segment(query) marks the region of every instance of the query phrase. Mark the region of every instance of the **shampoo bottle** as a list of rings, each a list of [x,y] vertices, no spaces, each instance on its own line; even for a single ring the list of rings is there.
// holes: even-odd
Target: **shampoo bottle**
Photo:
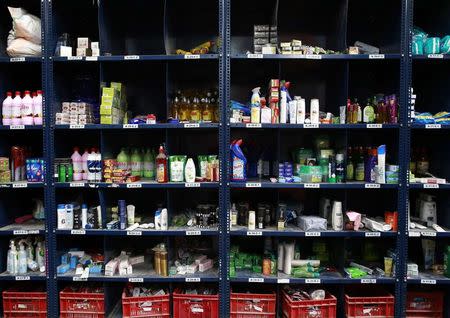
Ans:
[[[283,124],[287,123],[287,115],[288,117],[287,111],[288,113],[287,106],[287,89],[283,83],[281,87],[281,91],[280,110],[280,123],[284,123]]]
[[[166,208],[163,208],[161,211],[160,220],[160,224],[161,230],[168,230],[168,212]]]
[[[342,231],[343,229],[343,219],[342,206],[342,202],[338,201],[334,201],[333,203],[332,214],[332,227],[334,231]]]
[[[192,158],[189,158],[186,163],[185,170],[185,181],[189,183],[191,183],[195,182],[196,170],[194,162]]]
[[[297,101],[297,114],[296,123],[299,124],[304,124],[305,122],[306,103],[305,100],[300,97],[296,97]]]

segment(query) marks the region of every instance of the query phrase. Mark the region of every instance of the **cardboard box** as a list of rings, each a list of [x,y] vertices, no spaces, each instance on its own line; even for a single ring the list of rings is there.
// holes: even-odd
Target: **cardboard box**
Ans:
[[[77,48],[84,49],[88,49],[92,46],[91,45],[90,41],[88,37],[78,37],[77,40]]]
[[[99,43],[98,41],[96,42],[91,42],[90,48],[93,50],[96,49],[100,50],[99,49]]]
[[[81,57],[92,56],[92,50],[88,48],[77,48],[76,52],[76,56]]]
[[[90,54],[94,57],[96,57],[100,56],[100,49],[90,49],[92,50],[92,54]]]
[[[60,56],[63,57],[72,57],[73,55],[73,48],[70,46],[61,46],[60,49]]]

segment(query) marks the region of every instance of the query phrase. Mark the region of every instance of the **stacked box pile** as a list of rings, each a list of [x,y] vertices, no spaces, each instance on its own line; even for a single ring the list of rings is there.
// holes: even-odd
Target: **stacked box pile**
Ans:
[[[259,54],[263,53],[263,47],[276,47],[278,43],[277,26],[263,25],[254,25],[254,39],[253,43],[254,45],[254,53]]]
[[[127,105],[125,87],[122,83],[112,82],[111,83],[110,87],[102,87],[102,95],[100,109],[100,124],[122,124],[127,121],[126,116]]]
[[[81,124],[79,125],[93,124],[95,123],[94,108],[92,104],[84,102],[63,102],[61,108],[62,112],[56,113],[56,120],[55,125],[65,125],[69,124],[72,125],[76,125]]]

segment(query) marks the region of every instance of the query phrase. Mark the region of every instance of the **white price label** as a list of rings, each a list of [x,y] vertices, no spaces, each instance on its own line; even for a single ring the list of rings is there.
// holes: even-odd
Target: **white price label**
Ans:
[[[444,55],[442,54],[429,54],[428,57],[430,59],[443,59],[444,57]]]
[[[142,188],[142,183],[128,183],[127,186],[127,188]]]
[[[365,235],[365,237],[380,237],[381,235],[381,233],[379,232],[366,232]]]
[[[199,230],[190,230],[192,231],[187,231],[185,232],[186,236],[197,236],[201,235],[201,231]]]
[[[383,54],[370,54],[369,57],[369,59],[385,59],[385,55]]]
[[[84,129],[85,127],[85,125],[81,124],[71,124],[69,127],[69,129]]]
[[[87,56],[86,59],[86,61],[97,61],[98,59],[98,57],[96,56]]]
[[[290,282],[290,280],[288,279],[277,279],[277,283],[280,284],[289,284]]]
[[[127,236],[142,236],[142,231],[127,231]]]
[[[84,187],[85,184],[82,182],[70,182],[70,187]]]
[[[262,124],[260,123],[247,123],[246,126],[246,128],[261,128],[262,126]]]
[[[30,230],[29,229],[28,234],[32,235],[35,234],[39,234],[40,231],[38,230]]]
[[[368,189],[378,189],[380,188],[380,184],[372,183],[368,183],[370,184],[365,184],[365,188]]]
[[[305,237],[320,237],[321,235],[321,233],[319,232],[305,232]]]
[[[263,58],[263,54],[247,54],[247,58],[252,59],[261,59]]]
[[[322,59],[322,55],[314,54],[306,54],[305,58],[308,59],[320,60]]]
[[[366,128],[371,129],[378,129],[382,128],[382,124],[368,124],[367,123]]]
[[[13,57],[15,58],[10,58],[10,62],[25,62],[25,57]]]
[[[26,183],[13,183],[12,187],[15,188],[27,188],[28,186],[28,184]]]
[[[200,55],[196,54],[186,54],[185,56],[184,54],[184,59],[200,59]]]
[[[71,234],[74,235],[85,235],[86,233],[86,231],[84,230],[71,230]]]
[[[13,235],[28,235],[29,233],[29,231],[25,230],[14,230],[13,233]]]
[[[249,277],[248,282],[253,283],[251,282],[256,283],[262,283],[264,282],[264,278],[250,278]]]
[[[361,284],[376,284],[377,282],[377,280],[375,279],[361,279]]]
[[[144,279],[142,278],[129,278],[128,281],[134,283],[143,283],[144,281]]]
[[[437,233],[435,232],[428,231],[424,231],[420,233],[422,234],[421,235],[425,237],[436,237],[437,235]]]
[[[441,129],[441,124],[426,124],[425,127],[427,129]]]
[[[125,129],[136,129],[138,128],[138,124],[124,124],[123,127]]]
[[[429,284],[434,285],[436,284],[436,280],[430,279],[421,279],[420,283],[423,284]]]
[[[420,237],[420,232],[412,231],[410,232],[409,233],[409,237]]]
[[[84,282],[88,280],[88,278],[86,277],[73,277],[72,280],[76,282]]]
[[[136,55],[126,55],[125,57],[124,55],[124,60],[139,60],[140,58],[140,56]]]
[[[319,124],[304,124],[303,127],[306,128],[319,128]]]
[[[261,183],[256,183],[248,182],[250,183],[246,183],[246,188],[259,188],[261,187]]]
[[[247,231],[247,236],[262,236],[262,232],[260,231]]]
[[[199,128],[200,126],[200,124],[198,123],[186,123],[185,125],[184,123],[184,128]]]
[[[305,284],[320,284],[321,282],[321,280],[319,279],[305,279]]]
[[[9,126],[10,130],[21,130],[25,129],[25,125],[11,125]]]
[[[201,280],[201,278],[197,277],[187,277],[186,279],[185,277],[185,282],[200,282]]]
[[[15,280],[18,281],[26,281],[30,280],[30,276],[15,276]]]
[[[305,183],[304,186],[304,188],[310,188],[315,189],[320,188],[320,184],[316,183]]]
[[[423,187],[425,189],[437,189],[439,188],[439,184],[424,184]]]
[[[189,183],[185,183],[185,187],[188,188],[196,188],[200,187],[200,183],[196,182],[187,182]]]
[[[72,61],[76,61],[74,60],[79,61],[83,59],[83,57],[81,56],[69,56],[68,55],[67,60]]]

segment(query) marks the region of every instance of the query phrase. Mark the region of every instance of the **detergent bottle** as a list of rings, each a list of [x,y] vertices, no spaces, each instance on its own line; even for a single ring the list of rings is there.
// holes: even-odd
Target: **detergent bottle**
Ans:
[[[246,181],[247,160],[242,151],[240,146],[242,145],[242,141],[241,139],[239,140],[233,141],[231,145],[231,150],[232,172],[232,181],[242,181],[240,182]]]

